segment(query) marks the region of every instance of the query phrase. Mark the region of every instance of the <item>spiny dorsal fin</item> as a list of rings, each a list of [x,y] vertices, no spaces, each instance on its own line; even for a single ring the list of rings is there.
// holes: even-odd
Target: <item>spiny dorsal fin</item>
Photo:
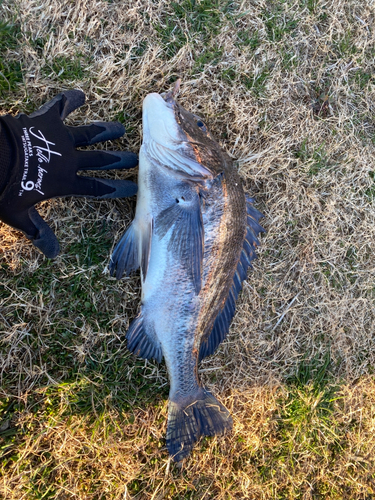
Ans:
[[[240,257],[236,271],[234,274],[232,287],[230,289],[228,296],[222,309],[216,317],[212,331],[207,337],[203,337],[201,343],[199,357],[200,360],[213,353],[226,336],[229,330],[229,327],[235,312],[235,302],[242,287],[242,281],[246,279],[248,267],[252,268],[251,263],[256,257],[255,251],[256,245],[260,245],[257,235],[265,230],[257,223],[262,215],[257,209],[252,206],[253,199],[246,197],[247,213],[248,213],[247,222],[247,229]]]

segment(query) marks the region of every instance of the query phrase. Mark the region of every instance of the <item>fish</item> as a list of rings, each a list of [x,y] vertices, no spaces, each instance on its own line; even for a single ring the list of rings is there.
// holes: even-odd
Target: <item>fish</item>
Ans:
[[[259,223],[262,214],[253,206],[255,200],[245,195],[240,178],[231,158],[221,148],[211,134],[202,118],[184,109],[176,100],[179,80],[172,91],[163,94],[149,93],[143,101],[143,139],[139,155],[138,189],[135,218],[113,251],[109,266],[110,273],[118,279],[140,269],[142,290],[140,312],[131,324],[126,335],[128,349],[143,359],[165,360],[170,384],[166,445],[169,454],[177,463],[187,457],[200,437],[224,434],[232,428],[233,421],[228,410],[201,383],[198,370],[198,362],[212,354],[227,335],[235,310],[235,303],[252,261],[256,258],[255,248],[260,244],[258,237],[264,230]]]

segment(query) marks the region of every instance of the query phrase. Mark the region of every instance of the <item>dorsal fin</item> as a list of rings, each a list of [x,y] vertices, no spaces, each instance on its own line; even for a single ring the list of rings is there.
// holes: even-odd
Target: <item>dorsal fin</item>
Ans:
[[[255,251],[256,246],[261,245],[257,237],[260,232],[264,232],[264,229],[259,225],[258,221],[263,215],[252,204],[254,200],[246,196],[247,215],[247,229],[240,257],[230,290],[227,298],[223,307],[216,318],[211,333],[207,336],[202,338],[199,356],[200,360],[213,353],[226,336],[229,330],[229,327],[235,312],[235,302],[242,287],[242,281],[246,279],[248,267],[252,268],[251,262],[257,257]]]

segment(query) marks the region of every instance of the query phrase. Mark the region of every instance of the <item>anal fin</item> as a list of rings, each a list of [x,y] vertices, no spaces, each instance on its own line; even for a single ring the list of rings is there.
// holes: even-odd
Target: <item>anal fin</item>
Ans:
[[[132,322],[126,335],[128,349],[136,355],[144,359],[154,359],[160,363],[163,357],[162,351],[160,343],[152,333],[152,332],[146,330],[151,330],[151,328],[147,328],[144,321],[144,317],[141,310],[137,317]]]

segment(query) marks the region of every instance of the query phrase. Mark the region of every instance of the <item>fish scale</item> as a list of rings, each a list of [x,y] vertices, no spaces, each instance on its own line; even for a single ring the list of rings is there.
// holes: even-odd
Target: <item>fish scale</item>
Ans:
[[[172,93],[166,95],[148,94],[143,105],[143,141],[140,153],[138,195],[135,219],[116,247],[110,263],[110,270],[118,279],[141,266],[142,298],[140,313],[131,325],[127,334],[128,348],[138,356],[159,361],[164,357],[167,367],[170,385],[167,433],[167,449],[177,462],[187,457],[200,436],[224,433],[232,427],[232,420],[228,411],[215,397],[202,386],[198,371],[199,360],[213,353],[227,333],[235,310],[235,302],[252,260],[256,257],[254,249],[259,243],[257,236],[264,229],[258,224],[261,214],[253,207],[251,199],[246,199],[239,177],[231,159],[220,148],[200,118],[188,112],[177,103]]]

